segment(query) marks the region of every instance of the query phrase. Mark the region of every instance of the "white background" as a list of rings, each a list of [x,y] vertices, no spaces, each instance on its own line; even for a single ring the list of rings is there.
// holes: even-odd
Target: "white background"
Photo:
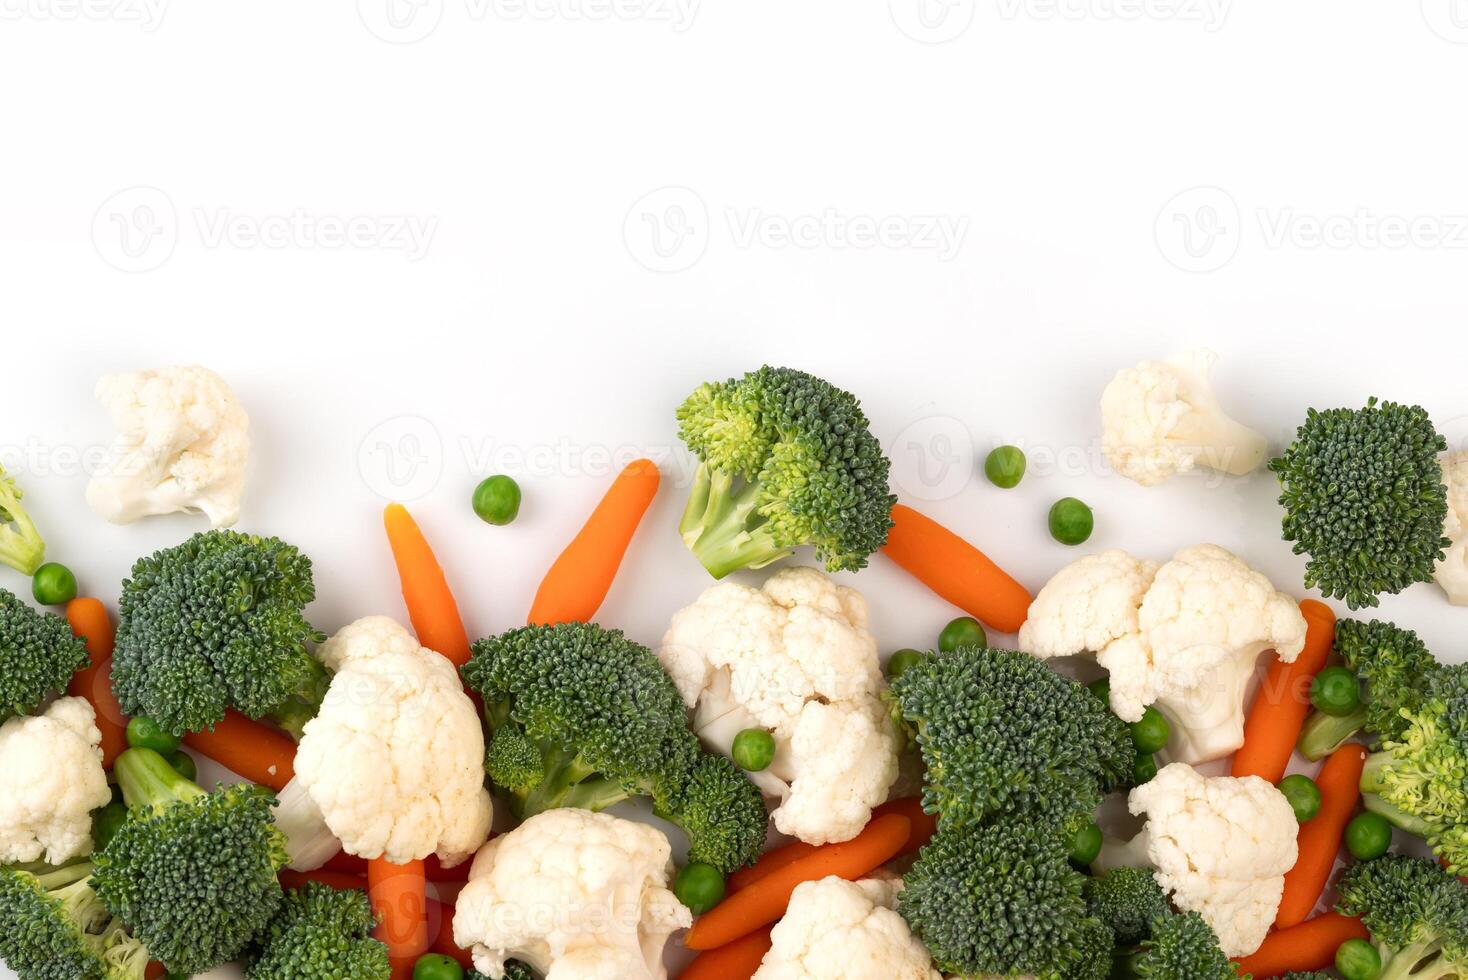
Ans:
[[[224,373],[250,411],[255,445],[242,528],[285,536],[317,560],[315,622],[328,631],[364,613],[403,613],[378,515],[387,497],[406,498],[442,557],[474,635],[521,623],[540,575],[630,453],[657,454],[668,478],[601,616],[649,644],[707,581],[674,533],[687,471],[671,412],[696,383],[771,362],[801,366],[859,393],[894,459],[895,490],[979,544],[1033,589],[1076,553],[1047,538],[1044,512],[1058,496],[1079,495],[1097,508],[1094,548],[1121,546],[1155,558],[1204,539],[1231,547],[1297,593],[1303,564],[1279,538],[1273,479],[1182,479],[1150,491],[1109,474],[1097,454],[1099,390],[1120,365],[1201,343],[1219,350],[1218,390],[1237,416],[1282,442],[1310,406],[1358,405],[1370,394],[1423,403],[1459,447],[1468,436],[1464,325],[1468,222],[1462,95],[1468,82],[1468,4],[1460,0],[1270,4],[1199,0],[906,0],[849,4],[648,0],[364,0],[359,4],[167,4],[165,0],[0,0],[0,319],[4,333],[0,458],[22,479],[55,558],[75,568],[85,591],[112,598],[132,559],[201,527],[188,517],[110,528],[84,508],[85,462],[110,434],[90,388],[107,371],[197,361]],[[880,558],[855,580],[870,598],[883,648],[928,644],[953,611]],[[1380,609],[1457,658],[1467,615],[1425,584]],[[509,529],[478,524],[467,504],[472,486],[491,471],[513,474],[526,491],[521,519]],[[1010,493],[983,484],[974,463],[1003,440],[1031,450],[1032,476]]]

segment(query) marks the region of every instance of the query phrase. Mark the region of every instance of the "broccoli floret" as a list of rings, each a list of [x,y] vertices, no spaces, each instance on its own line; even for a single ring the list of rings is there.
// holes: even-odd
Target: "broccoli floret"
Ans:
[[[26,575],[33,575],[45,560],[45,544],[22,502],[23,494],[13,478],[6,473],[4,466],[0,464],[0,564],[5,564]]]
[[[1127,945],[1139,942],[1148,936],[1152,923],[1170,908],[1167,898],[1150,870],[1120,866],[1099,877],[1087,879],[1085,892],[1090,912],[1111,928],[1119,945]]]
[[[1297,971],[1284,974],[1278,980],[1336,980],[1331,975],[1320,971],[1299,972]]]
[[[687,707],[654,653],[621,634],[592,624],[569,623],[550,626],[529,626],[475,642],[471,659],[461,670],[466,683],[483,697],[491,735],[485,765],[493,783],[508,795],[522,818],[563,805],[598,811],[634,796],[650,797],[656,812],[678,824],[689,834],[693,857],[729,871],[753,861],[764,841],[767,816],[761,796],[747,777],[721,757],[709,757],[687,726]]]
[[[855,397],[817,377],[791,369],[765,366],[740,378],[703,384],[677,409],[681,438],[701,462],[680,526],[685,543],[713,576],[719,579],[737,569],[762,567],[791,554],[798,545],[813,545],[829,571],[860,569],[887,540],[895,497],[888,492],[889,463]]]
[[[1310,410],[1292,445],[1268,466],[1280,478],[1284,538],[1294,543],[1294,553],[1309,555],[1304,583],[1355,608],[1377,605],[1380,592],[1396,593],[1417,582],[1429,581],[1450,542],[1442,535],[1448,500],[1437,455],[1447,450],[1446,440],[1436,431],[1424,409],[1370,399],[1364,409]]]
[[[376,920],[364,890],[336,890],[314,882],[286,893],[282,905],[257,941],[259,947],[246,973],[247,980],[386,980],[392,975],[386,946],[371,936]]]
[[[1056,827],[1094,810],[1105,793],[1119,787],[1134,769],[1136,753],[1129,728],[1083,685],[1063,676],[1027,653],[993,648],[961,648],[957,651],[928,656],[893,680],[891,692],[904,723],[914,734],[927,770],[923,793],[924,807],[946,824],[976,822],[998,814],[1015,814],[1027,819],[1047,818]]]
[[[1344,872],[1338,884],[1339,911],[1360,918],[1370,933],[1384,964],[1378,980],[1441,980],[1468,975],[1468,888],[1429,859],[1392,855],[1353,865]]]
[[[268,925],[282,902],[282,891],[275,875],[288,862],[284,837],[272,823],[273,796],[246,783],[209,793],[177,773],[162,756],[151,750],[134,748],[121,754],[113,766],[130,813],[96,858],[95,888],[106,908],[129,925],[157,959],[173,972],[196,975],[238,955]]]
[[[1122,974],[1153,980],[1238,980],[1238,975],[1228,957],[1223,951],[1215,932],[1197,912],[1179,913],[1168,912],[1154,920],[1148,938],[1137,953],[1124,961]]]
[[[107,909],[99,899],[92,883],[93,865],[82,861],[55,868],[40,866],[0,868],[0,959],[23,980],[143,980],[150,954]]]
[[[508,960],[505,965],[504,980],[535,980],[534,974],[528,967],[516,960]],[[466,976],[466,980],[490,980],[476,971],[470,971]]]
[[[74,635],[65,620],[55,614],[38,612],[9,591],[0,588],[0,723],[16,715],[30,714],[52,694],[65,688],[74,674],[90,662],[84,642]]]
[[[1322,759],[1361,731],[1372,733],[1380,740],[1390,741],[1400,738],[1406,723],[1402,712],[1415,710],[1420,706],[1428,681],[1438,666],[1436,660],[1415,632],[1378,620],[1369,621],[1345,620],[1337,624],[1334,647],[1344,666],[1355,673],[1363,686],[1361,705],[1345,717],[1316,712],[1304,727],[1299,744],[1302,753],[1312,760]]]
[[[277,539],[219,530],[196,534],[182,544],[138,560],[122,588],[112,679],[124,712],[146,715],[176,736],[214,726],[231,707],[254,719],[271,718],[296,735],[319,707],[330,681],[323,666],[311,656],[306,644],[323,638],[305,619],[301,610],[315,597],[310,560],[293,547]]]

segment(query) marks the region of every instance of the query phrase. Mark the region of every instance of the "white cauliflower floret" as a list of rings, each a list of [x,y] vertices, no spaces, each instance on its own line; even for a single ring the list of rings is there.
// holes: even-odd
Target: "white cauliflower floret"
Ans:
[[[96,397],[108,408],[117,433],[104,468],[88,485],[87,500],[92,509],[111,523],[127,524],[147,516],[184,512],[205,514],[213,527],[232,526],[239,517],[249,446],[248,417],[224,379],[204,368],[193,366],[114,374],[103,377],[96,387]]]
[[[0,865],[45,861],[54,865],[91,852],[92,811],[111,802],[111,791],[102,765],[101,736],[92,706],[82,698],[66,697],[56,700],[43,715],[13,717],[0,726]]]
[[[399,623],[380,615],[355,621],[320,646],[316,654],[335,675],[318,716],[307,724],[295,761],[296,775],[348,854],[403,863],[436,853],[447,867],[463,862],[487,839],[492,812],[491,798],[484,785],[483,763],[485,748],[478,711],[464,692],[456,670],[446,658],[421,646]]]
[[[1197,464],[1232,475],[1244,475],[1257,469],[1265,459],[1268,443],[1262,435],[1232,420],[1222,411],[1207,377],[1218,355],[1205,349],[1170,356],[1164,361],[1145,361],[1119,371],[1102,394],[1103,450],[1115,471],[1147,487],[1160,483],[1176,474],[1190,472]]]
[[[766,795],[782,801],[773,814],[776,827],[783,833],[817,844],[850,839],[869,821],[871,808],[883,802],[897,774],[898,735],[880,699],[882,680],[875,639],[869,631],[866,602],[854,589],[838,586],[816,569],[795,567],[777,572],[760,590],[729,582],[715,585],[674,616],[658,655],[694,713],[693,728],[711,749],[729,755],[735,735],[747,728],[767,729],[775,739],[776,755],[769,768],[749,775]]]
[[[1297,822],[1289,802],[1279,790],[1258,776],[1206,778],[1182,763],[1164,767],[1153,780],[1133,789],[1128,800],[1131,813],[1147,817],[1144,831],[1128,843],[1107,842],[1092,869],[1099,874],[1121,866],[1152,868],[1157,882],[1183,911],[1197,911],[1218,934],[1223,951],[1231,957],[1247,956],[1258,949],[1275,918],[1283,891],[1284,876],[1297,860]]]
[[[1447,488],[1448,509],[1443,533],[1451,542],[1444,559],[1436,566],[1435,579],[1454,605],[1468,605],[1468,532],[1468,489],[1468,450],[1444,456],[1441,460],[1444,482]]]
[[[672,870],[669,840],[652,827],[608,815],[572,808],[544,811],[482,848],[474,860],[469,881],[458,898],[453,926],[455,943],[472,952],[476,969],[490,978],[504,978],[506,960],[517,959],[551,980],[664,980],[663,949],[671,933],[691,925],[692,915],[667,886]]]
[[[895,910],[901,880],[869,879],[854,883],[835,876],[797,886],[784,916],[773,929],[771,946],[753,980],[941,980],[926,948],[911,933],[904,919]]]

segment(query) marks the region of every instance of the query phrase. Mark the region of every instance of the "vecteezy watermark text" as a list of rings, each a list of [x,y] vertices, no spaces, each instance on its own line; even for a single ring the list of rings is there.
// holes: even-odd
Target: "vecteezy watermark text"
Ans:
[[[394,44],[411,44],[425,39],[435,32],[447,14],[450,19],[478,23],[491,20],[502,23],[531,22],[643,22],[668,25],[674,33],[683,33],[692,27],[702,0],[447,0],[357,0],[359,19],[376,38]]]
[[[136,25],[146,32],[153,32],[161,25],[168,6],[168,0],[0,0],[0,21],[43,21],[70,22],[74,21],[111,22]]]

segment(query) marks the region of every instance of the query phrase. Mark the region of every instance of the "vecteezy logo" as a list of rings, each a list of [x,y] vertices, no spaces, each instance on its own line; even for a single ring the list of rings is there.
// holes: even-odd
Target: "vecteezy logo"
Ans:
[[[667,273],[686,270],[698,262],[707,248],[709,236],[709,217],[705,202],[696,192],[684,187],[669,186],[650,192],[637,201],[628,212],[624,220],[624,242],[633,258],[650,271]]]
[[[444,463],[443,441],[437,427],[427,419],[419,416],[400,416],[380,423],[367,433],[358,448],[358,466],[361,477],[370,490],[387,500],[410,501],[425,496],[437,486],[442,474]]]
[[[94,214],[91,231],[94,247],[107,263],[124,272],[144,272],[159,268],[172,254],[178,241],[178,225],[177,214],[168,195],[156,187],[136,186],[118,192],[106,200]]]
[[[922,43],[937,44],[955,39],[966,31],[974,18],[975,10],[974,0],[889,0],[889,10],[893,21],[900,30],[909,37]]]
[[[949,500],[968,486],[974,472],[975,456],[972,434],[963,422],[951,416],[932,416],[912,422],[901,432],[891,447],[894,480],[905,496],[927,501]]]
[[[360,19],[370,32],[383,41],[395,44],[409,44],[422,40],[435,31],[444,13],[444,0],[356,0]]]
[[[1421,9],[1423,17],[1432,31],[1447,41],[1459,44],[1468,44],[1468,0],[1421,0]]]
[[[1237,252],[1241,238],[1241,219],[1237,203],[1227,192],[1218,187],[1200,186],[1181,192],[1168,201],[1158,213],[1154,229],[1157,246],[1162,255],[1177,268],[1190,272],[1208,272],[1216,270],[1228,263]]]

